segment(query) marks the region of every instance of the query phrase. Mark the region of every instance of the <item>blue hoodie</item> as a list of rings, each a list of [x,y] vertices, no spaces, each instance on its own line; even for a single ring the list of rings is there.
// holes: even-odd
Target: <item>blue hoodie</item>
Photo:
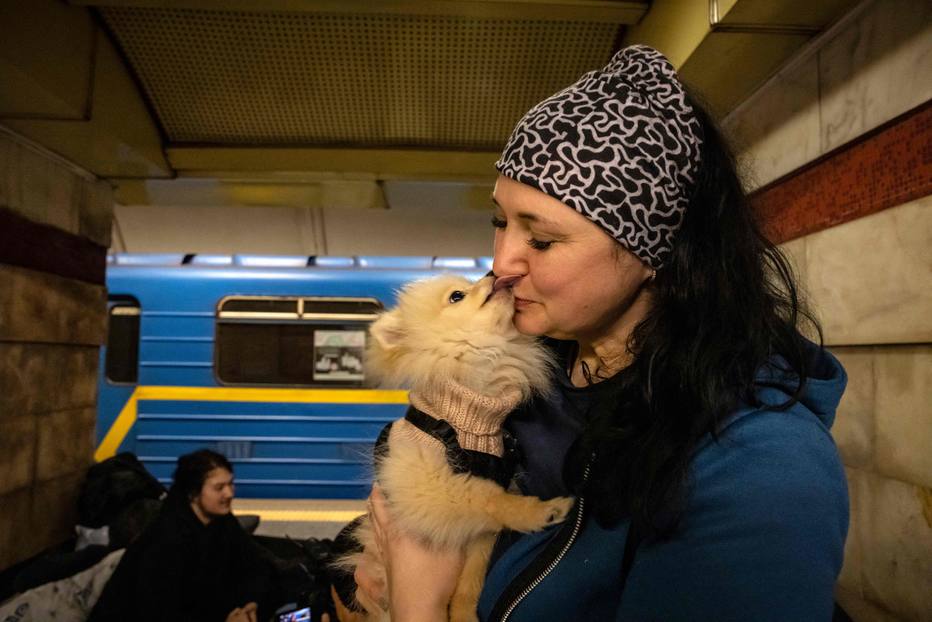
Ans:
[[[518,574],[550,555],[560,527],[521,537],[491,564],[479,605],[480,621],[499,620],[514,602],[514,595],[532,587],[507,616],[509,622],[539,622],[543,620],[784,621],[831,620],[834,584],[841,567],[848,522],[848,501],[845,474],[829,430],[846,383],[845,371],[831,353],[815,353],[817,364],[800,400],[787,411],[743,407],[730,418],[717,441],[710,438],[697,450],[691,469],[690,493],[682,522],[671,539],[639,546],[622,595],[619,578],[629,525],[626,521],[611,529],[603,529],[583,511],[577,535],[561,559],[538,584]],[[526,454],[541,455],[534,449],[540,442],[548,446],[544,454],[566,448],[572,440],[571,430],[580,426],[577,419],[563,417],[561,440],[540,437],[540,420],[548,418],[537,409],[533,419],[518,420],[513,430]],[[796,381],[771,372],[760,374],[758,395],[765,404],[779,404],[788,400]],[[547,474],[534,478],[535,458],[528,460],[532,492],[545,497]],[[567,385],[558,401],[565,406]]]

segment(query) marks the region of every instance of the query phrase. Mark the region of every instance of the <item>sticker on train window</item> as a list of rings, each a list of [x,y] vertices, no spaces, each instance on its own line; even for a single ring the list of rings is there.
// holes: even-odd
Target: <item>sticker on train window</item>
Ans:
[[[329,381],[364,380],[363,361],[365,346],[365,331],[359,330],[316,330],[314,334],[314,369],[313,376],[315,381]]]

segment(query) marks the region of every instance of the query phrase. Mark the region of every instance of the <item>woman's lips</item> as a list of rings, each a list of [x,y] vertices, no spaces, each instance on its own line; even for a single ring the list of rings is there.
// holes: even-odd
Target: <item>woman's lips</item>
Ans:
[[[494,280],[492,293],[489,296],[490,299],[495,293],[504,289],[511,289],[511,293],[514,294],[513,288],[523,276],[519,274],[509,275],[499,276]],[[529,306],[533,301],[521,298],[515,295],[514,298],[514,307],[516,311],[522,308]]]

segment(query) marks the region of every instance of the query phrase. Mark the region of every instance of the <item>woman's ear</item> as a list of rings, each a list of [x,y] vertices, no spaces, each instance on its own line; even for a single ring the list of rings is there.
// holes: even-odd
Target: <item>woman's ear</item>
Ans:
[[[391,351],[399,346],[405,334],[399,315],[396,311],[390,311],[380,315],[380,317],[371,325],[369,330],[370,334],[376,341],[379,346],[386,351]]]

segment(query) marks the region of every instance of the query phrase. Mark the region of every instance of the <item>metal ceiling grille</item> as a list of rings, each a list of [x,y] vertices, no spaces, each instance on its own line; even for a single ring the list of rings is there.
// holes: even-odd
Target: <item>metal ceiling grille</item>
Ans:
[[[421,147],[451,149],[499,149],[520,116],[537,101],[574,81],[582,72],[599,67],[609,60],[619,25],[610,23],[494,20],[444,16],[371,15],[218,11],[106,7],[98,9],[126,54],[172,143],[204,143],[238,145],[333,145],[371,147]]]

